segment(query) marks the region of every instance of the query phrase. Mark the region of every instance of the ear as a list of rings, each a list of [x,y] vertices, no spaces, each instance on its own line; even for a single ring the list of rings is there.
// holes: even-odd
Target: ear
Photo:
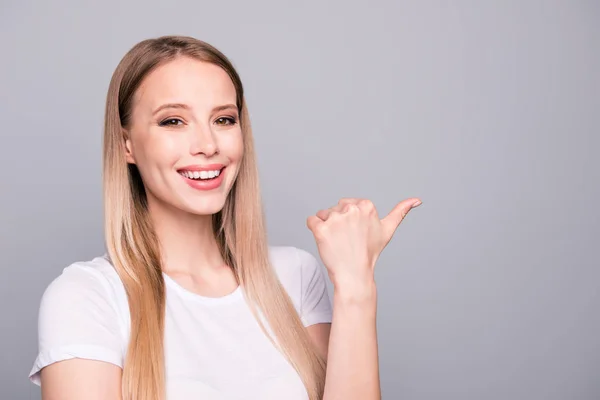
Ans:
[[[127,163],[132,164],[136,164],[132,149],[132,145],[129,133],[127,130],[123,129],[122,130],[123,143],[123,147],[125,154],[125,156]]]

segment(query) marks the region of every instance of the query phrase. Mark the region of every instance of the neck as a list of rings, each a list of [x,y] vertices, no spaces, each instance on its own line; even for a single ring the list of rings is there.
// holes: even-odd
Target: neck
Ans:
[[[149,199],[148,205],[150,215],[159,244],[163,271],[167,273],[187,274],[192,275],[203,274],[209,270],[221,268],[224,262],[213,232],[212,215],[198,215],[189,213],[161,203],[155,199]]]

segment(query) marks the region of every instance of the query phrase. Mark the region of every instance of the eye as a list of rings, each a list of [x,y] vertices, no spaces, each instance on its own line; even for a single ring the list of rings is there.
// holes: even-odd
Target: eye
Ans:
[[[217,119],[216,118],[215,123],[218,125],[223,125],[225,126],[230,125],[234,125],[238,122],[237,121],[235,118],[231,117],[221,117]]]
[[[182,125],[183,123],[183,121],[177,118],[169,118],[164,120],[159,123],[159,126],[171,126]]]

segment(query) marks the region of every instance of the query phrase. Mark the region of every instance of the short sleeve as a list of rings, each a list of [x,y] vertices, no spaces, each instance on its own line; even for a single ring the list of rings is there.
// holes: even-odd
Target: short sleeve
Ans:
[[[49,284],[42,297],[38,319],[38,354],[29,376],[31,382],[40,385],[39,373],[41,369],[55,362],[76,358],[104,361],[122,367],[122,343],[119,322],[114,301],[111,297],[106,278],[99,272],[85,265],[73,264],[63,270],[62,274]]]
[[[300,316],[304,326],[308,326],[319,323],[331,323],[332,319],[332,308],[327,289],[326,282],[323,270],[315,257],[307,251],[300,249],[296,249],[301,263],[301,293]]]

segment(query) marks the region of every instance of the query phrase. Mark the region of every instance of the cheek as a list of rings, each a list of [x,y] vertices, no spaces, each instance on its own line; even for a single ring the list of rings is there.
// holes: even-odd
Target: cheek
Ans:
[[[167,135],[158,135],[148,134],[139,144],[137,148],[139,154],[136,154],[136,159],[141,170],[145,170],[149,172],[153,169],[158,167],[173,166],[181,154],[181,143],[174,138]]]
[[[181,153],[180,149],[181,145],[175,140],[164,135],[157,135],[147,134],[142,136],[136,146],[134,146],[134,155],[136,164],[146,188],[154,192],[160,191],[164,183],[165,179],[164,172],[171,169],[173,165],[175,165],[179,158]]]
[[[227,157],[230,161],[235,162],[239,162],[243,155],[244,150],[243,141],[243,137],[241,131],[239,131],[226,136],[223,141],[221,145],[221,150]]]

